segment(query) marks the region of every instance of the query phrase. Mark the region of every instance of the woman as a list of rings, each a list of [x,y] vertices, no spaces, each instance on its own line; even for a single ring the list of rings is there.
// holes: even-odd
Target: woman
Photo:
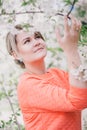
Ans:
[[[36,33],[30,35],[29,32],[28,32],[21,30],[14,32],[9,32],[6,39],[7,39],[7,49],[8,51],[15,59],[21,66],[26,68],[26,71],[22,75],[19,82],[17,91],[18,93],[18,97],[19,103],[23,116],[26,129],[27,130],[81,130],[81,110],[85,108],[87,108],[87,79],[85,80],[84,81],[84,76],[86,76],[85,71],[83,65],[81,65],[81,62],[77,49],[79,37],[81,26],[81,22],[76,19],[75,17],[71,16],[71,25],[68,24],[68,20],[66,16],[65,15],[64,24],[64,35],[62,38],[57,28],[56,34],[57,38],[57,39],[61,48],[63,49],[67,59],[69,73],[62,71],[64,70],[60,70],[57,68],[51,68],[47,70],[45,66],[44,59],[47,53],[46,45],[44,39],[40,33],[38,32],[34,32]],[[80,67],[83,67],[81,71],[80,72]],[[79,73],[74,73],[74,72],[78,72]]]

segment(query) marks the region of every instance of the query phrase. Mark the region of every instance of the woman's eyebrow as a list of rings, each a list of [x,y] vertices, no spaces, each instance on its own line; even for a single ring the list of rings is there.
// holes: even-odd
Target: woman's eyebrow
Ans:
[[[41,33],[39,32],[35,32],[34,35],[34,37],[37,37],[38,36],[42,38],[43,40],[42,36],[43,37]]]
[[[40,35],[40,32],[34,32],[34,36],[39,35]]]
[[[26,42],[25,41],[30,39],[30,37],[28,36],[22,40],[22,42]]]

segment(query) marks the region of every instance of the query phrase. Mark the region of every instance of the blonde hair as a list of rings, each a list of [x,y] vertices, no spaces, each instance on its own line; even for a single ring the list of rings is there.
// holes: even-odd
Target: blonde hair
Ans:
[[[23,29],[21,25],[17,25],[13,28],[12,29],[11,31],[7,33],[6,40],[6,47],[9,54],[11,55],[14,53],[12,52],[17,52],[17,42],[16,38],[17,34],[21,31],[23,31]],[[23,63],[24,62],[17,59],[13,60],[15,61],[15,63],[19,65],[23,68],[25,68],[25,64]]]

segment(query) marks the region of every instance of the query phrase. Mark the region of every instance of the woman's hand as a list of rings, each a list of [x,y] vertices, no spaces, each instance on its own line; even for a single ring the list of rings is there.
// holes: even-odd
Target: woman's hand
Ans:
[[[70,26],[68,20],[67,16],[65,16],[64,21],[64,34],[63,38],[60,34],[60,32],[58,28],[56,31],[57,40],[60,46],[64,51],[65,53],[69,53],[73,51],[71,50],[77,50],[77,48],[80,32],[81,26],[81,22],[74,17],[72,16],[70,16],[71,20],[71,24]]]

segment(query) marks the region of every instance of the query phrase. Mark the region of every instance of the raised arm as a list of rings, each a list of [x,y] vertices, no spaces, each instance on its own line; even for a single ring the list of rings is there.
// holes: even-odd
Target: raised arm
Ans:
[[[57,39],[60,46],[64,51],[65,54],[67,59],[69,72],[69,78],[70,84],[76,87],[87,88],[87,80],[83,81],[83,76],[85,75],[83,66],[80,65],[82,64],[81,61],[78,51],[78,44],[79,38],[81,27],[81,22],[75,18],[76,17],[71,16],[71,24],[69,24],[68,19],[65,15],[64,24],[64,34],[63,38],[60,34],[59,29],[56,30]],[[80,71],[80,66],[82,69],[81,73]],[[77,72],[78,74],[74,73]],[[76,74],[76,76],[74,75]]]

